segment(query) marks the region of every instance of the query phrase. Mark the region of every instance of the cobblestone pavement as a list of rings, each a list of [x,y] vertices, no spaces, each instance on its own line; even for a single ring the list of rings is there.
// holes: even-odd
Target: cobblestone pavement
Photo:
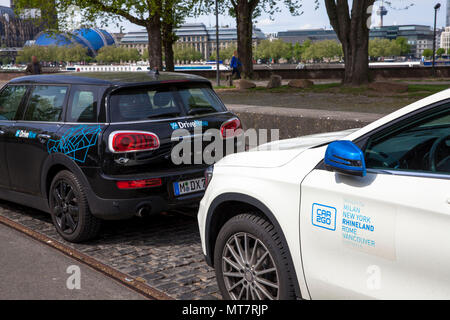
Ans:
[[[23,225],[69,246],[111,267],[132,277],[145,282],[150,286],[159,290],[176,299],[220,299],[213,269],[205,264],[202,252],[196,218],[177,213],[168,213],[149,217],[144,219],[136,218],[124,221],[109,221],[104,223],[100,236],[96,240],[82,244],[74,244],[64,241],[57,233],[48,214],[22,206],[0,200],[0,215]]]

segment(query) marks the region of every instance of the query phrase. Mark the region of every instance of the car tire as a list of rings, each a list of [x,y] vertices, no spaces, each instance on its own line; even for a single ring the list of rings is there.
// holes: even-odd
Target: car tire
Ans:
[[[218,285],[224,299],[229,300],[258,300],[262,299],[289,300],[296,299],[291,270],[288,248],[283,243],[281,237],[269,221],[257,213],[245,213],[236,216],[227,221],[220,231],[216,240],[214,255],[214,263]]]
[[[49,202],[52,219],[58,233],[67,241],[76,243],[86,241],[92,239],[98,234],[101,224],[101,220],[95,217],[91,214],[86,196],[82,185],[76,176],[69,171],[64,170],[60,172],[54,177],[49,190]]]

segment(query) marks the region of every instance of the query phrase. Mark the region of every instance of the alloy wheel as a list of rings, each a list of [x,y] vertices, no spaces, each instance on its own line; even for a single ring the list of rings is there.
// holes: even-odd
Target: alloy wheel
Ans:
[[[77,199],[74,191],[71,185],[63,180],[59,180],[55,185],[52,191],[53,206],[53,210],[56,220],[56,222],[61,231],[66,234],[72,234],[76,229],[78,225],[79,219],[79,207]]]
[[[222,273],[227,290],[232,300],[277,300],[279,297],[279,280],[277,268],[269,251],[261,241],[249,233],[242,232],[233,235],[229,238],[223,250],[222,259]]]

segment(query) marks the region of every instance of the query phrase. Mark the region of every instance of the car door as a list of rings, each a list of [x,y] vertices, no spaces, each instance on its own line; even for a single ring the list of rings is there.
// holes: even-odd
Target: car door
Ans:
[[[346,298],[415,299],[450,298],[450,205],[450,104],[445,104],[394,123],[361,140],[367,167],[367,175],[363,177],[351,176],[319,169],[313,170],[301,183],[301,212],[300,225],[301,251],[308,288],[313,299]]]
[[[15,120],[26,93],[27,87],[23,85],[7,85],[0,91],[0,187],[4,187],[8,188],[10,185],[10,176],[6,159],[6,155],[7,145],[11,139],[15,139],[12,131],[15,125]]]
[[[35,85],[30,88],[30,92],[28,96],[22,118],[16,122],[13,132],[13,136],[7,151],[7,162],[11,178],[11,187],[16,191],[32,194],[39,195],[40,191],[41,170],[44,162],[49,154],[47,146],[47,142],[51,139],[57,140],[57,133],[63,125],[62,119],[64,106],[65,106],[69,89],[69,85],[50,85]]]

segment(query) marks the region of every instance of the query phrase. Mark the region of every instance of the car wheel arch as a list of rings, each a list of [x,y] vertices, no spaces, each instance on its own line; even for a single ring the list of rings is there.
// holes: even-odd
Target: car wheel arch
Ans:
[[[214,199],[209,207],[205,224],[205,238],[206,260],[209,266],[213,267],[213,262],[215,242],[222,226],[231,218],[242,213],[249,212],[257,212],[269,220],[281,238],[283,246],[287,247],[290,270],[294,282],[295,292],[297,297],[301,297],[300,289],[290,250],[283,231],[274,215],[268,207],[259,200],[251,196],[239,193],[225,193],[218,196]],[[226,213],[222,212],[227,208]],[[232,210],[228,210],[231,206]],[[239,205],[239,208],[235,208]]]
[[[85,186],[89,186],[87,179],[82,171],[76,163],[72,159],[65,155],[61,154],[54,154],[49,156],[43,165],[43,168],[41,172],[41,193],[44,198],[48,198],[49,189],[53,179],[60,171],[65,170],[69,171],[75,175],[80,179]]]

